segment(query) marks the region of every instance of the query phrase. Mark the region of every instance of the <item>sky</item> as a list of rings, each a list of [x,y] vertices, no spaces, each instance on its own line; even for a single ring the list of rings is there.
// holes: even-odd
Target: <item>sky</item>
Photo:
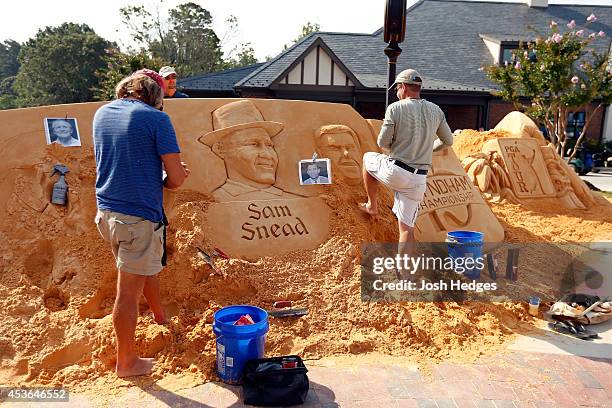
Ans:
[[[238,31],[224,41],[224,52],[228,53],[233,46],[240,43],[250,42],[254,49],[256,57],[261,61],[268,57],[273,57],[282,51],[284,44],[290,44],[300,34],[302,26],[308,22],[320,24],[321,31],[371,33],[383,26],[386,0],[192,0],[208,10],[213,17],[213,28],[220,38],[225,37],[227,32],[226,19],[231,15],[238,17]],[[57,26],[64,22],[85,23],[94,29],[96,33],[108,40],[117,42],[121,46],[129,45],[129,36],[126,30],[122,27],[119,9],[127,5],[143,5],[152,10],[159,4],[159,0],[104,0],[100,1],[80,0],[10,0],[2,4],[3,19],[0,28],[0,42],[11,38],[21,43],[34,36],[38,30],[48,26]],[[548,0],[552,4],[587,4],[612,5],[612,0]],[[161,10],[167,10],[189,0],[162,0]],[[416,0],[408,0],[408,5],[413,4]]]

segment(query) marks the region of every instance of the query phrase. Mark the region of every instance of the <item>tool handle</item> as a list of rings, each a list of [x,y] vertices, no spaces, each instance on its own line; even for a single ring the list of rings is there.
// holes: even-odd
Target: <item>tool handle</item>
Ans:
[[[277,301],[273,303],[273,307],[276,308],[292,307],[292,301],[288,301],[287,300],[283,301]]]
[[[219,256],[224,259],[229,259],[229,256],[219,249],[220,248],[215,247],[214,250],[217,254]]]

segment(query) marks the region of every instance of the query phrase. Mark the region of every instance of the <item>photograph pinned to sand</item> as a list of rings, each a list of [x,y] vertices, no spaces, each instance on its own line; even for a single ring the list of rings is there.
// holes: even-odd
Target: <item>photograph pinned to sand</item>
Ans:
[[[324,158],[320,159],[301,160],[298,165],[300,185],[332,184],[332,180],[331,163],[330,159]]]
[[[48,117],[44,119],[45,133],[47,144],[57,143],[65,147],[81,146],[81,142],[78,128],[77,119],[72,117],[56,118]]]

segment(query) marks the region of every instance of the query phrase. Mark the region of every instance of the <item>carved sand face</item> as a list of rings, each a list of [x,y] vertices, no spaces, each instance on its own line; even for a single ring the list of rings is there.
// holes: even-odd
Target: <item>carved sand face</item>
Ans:
[[[360,155],[354,140],[350,133],[336,133],[323,135],[319,140],[319,148],[324,157],[329,158],[340,173],[340,176],[350,182],[359,182],[361,179],[361,170],[359,165]]]
[[[51,124],[52,130],[52,134],[58,138],[61,143],[69,143],[72,136],[72,129],[71,125],[67,121],[61,120],[56,120]]]
[[[266,130],[259,128],[252,128],[237,131],[227,137],[223,144],[223,156],[228,174],[228,178],[244,183],[261,187],[274,184],[278,158],[272,141]]]
[[[311,179],[316,179],[319,177],[320,171],[319,167],[315,164],[309,164],[307,168],[307,173]]]

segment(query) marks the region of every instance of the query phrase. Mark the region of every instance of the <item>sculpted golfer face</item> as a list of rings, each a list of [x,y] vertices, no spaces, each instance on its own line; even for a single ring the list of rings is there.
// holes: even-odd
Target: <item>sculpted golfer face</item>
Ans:
[[[224,143],[224,158],[228,174],[228,178],[245,183],[253,185],[270,185],[274,184],[278,158],[272,141],[266,130],[259,128],[252,128],[237,131],[227,137],[227,139]]]
[[[71,124],[63,120],[57,120],[52,123],[52,134],[58,138],[61,143],[65,143],[70,142],[72,135],[72,129]]]
[[[350,133],[334,133],[322,135],[319,141],[319,147],[324,158],[328,156],[339,172],[341,177],[345,178],[349,182],[361,182],[361,170],[359,164],[360,157],[358,149],[352,136]]]

